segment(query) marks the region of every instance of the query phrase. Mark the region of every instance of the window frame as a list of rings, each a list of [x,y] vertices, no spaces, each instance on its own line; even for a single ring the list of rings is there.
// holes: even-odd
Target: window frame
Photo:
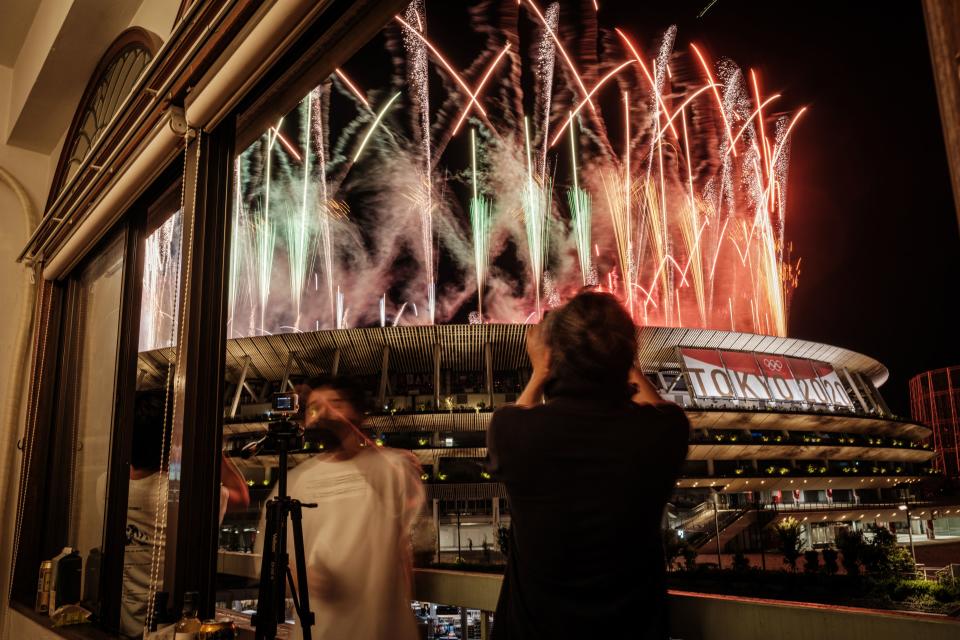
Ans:
[[[210,131],[191,138],[182,157],[172,162],[74,268],[58,281],[43,280],[37,263],[38,294],[35,309],[34,346],[24,444],[25,475],[21,478],[20,508],[10,604],[24,615],[44,625],[47,616],[33,612],[40,561],[58,553],[67,539],[68,506],[58,499],[69,481],[67,460],[71,453],[56,425],[63,424],[65,409],[60,400],[70,387],[63,378],[76,370],[77,361],[65,348],[76,335],[75,280],[119,232],[125,234],[123,278],[116,377],[100,584],[101,610],[96,624],[50,630],[67,638],[114,638],[119,626],[123,552],[125,532],[145,243],[152,207],[182,181],[184,225],[181,274],[173,432],[188,424],[194,426],[183,434],[180,479],[171,479],[171,492],[179,491],[176,526],[167,535],[166,589],[171,592],[169,608],[178,612],[186,591],[201,592],[200,616],[211,617],[214,613],[218,543],[217,509],[223,427],[227,303],[235,149],[278,109],[295,105],[309,89],[310,78],[321,80],[383,28],[408,0],[334,0],[254,85],[224,119]]]
[[[18,523],[19,535],[10,600],[23,613],[33,612],[39,563],[57,554],[67,543],[69,532],[69,501],[61,499],[69,493],[73,430],[57,427],[70,424],[68,394],[76,390],[78,362],[74,341],[80,338],[78,299],[81,274],[113,243],[122,238],[123,263],[117,357],[104,516],[101,569],[98,590],[99,610],[94,626],[84,631],[72,630],[67,636],[114,634],[119,628],[124,546],[135,389],[146,230],[151,211],[181,187],[182,162],[174,161],[65,278],[53,282],[40,279],[35,328],[35,347],[26,430],[34,432],[25,445],[25,458],[30,457],[31,473],[21,480],[23,512]]]

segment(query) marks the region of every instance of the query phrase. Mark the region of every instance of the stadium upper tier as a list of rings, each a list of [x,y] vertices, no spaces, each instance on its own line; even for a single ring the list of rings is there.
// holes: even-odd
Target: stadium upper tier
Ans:
[[[846,349],[803,340],[710,330],[645,327],[638,329],[638,365],[662,396],[686,407],[692,426],[688,459],[678,488],[695,488],[720,484],[729,492],[755,486],[766,489],[886,486],[917,481],[929,473],[930,429],[891,414],[876,388],[889,374],[883,365],[870,357]],[[492,409],[515,400],[530,373],[525,348],[526,325],[440,325],[331,330],[228,340],[225,361],[225,436],[228,450],[237,450],[264,430],[270,394],[312,376],[333,373],[361,378],[370,390],[373,410],[364,426],[378,442],[415,451],[433,483],[487,482],[476,463],[486,457],[485,436]],[[161,384],[173,351],[157,350],[140,354],[140,385]],[[243,466],[267,469],[277,462],[267,451]],[[293,460],[314,453],[309,444]]]
[[[442,370],[483,372],[490,362],[494,371],[521,370],[529,367],[523,343],[528,325],[504,325],[484,324],[383,327],[317,331],[231,339],[226,344],[226,379],[239,377],[247,357],[250,362],[249,378],[280,381],[288,370],[288,359],[294,354],[293,376],[311,376],[336,370],[341,374],[362,376],[379,374],[382,369],[384,347],[389,348],[389,370],[395,373],[421,373],[433,371],[437,356]],[[768,354],[824,362],[863,376],[875,386],[883,385],[888,376],[887,368],[874,359],[848,349],[800,339],[714,330],[660,327],[640,327],[638,331],[638,365],[646,371],[680,367],[675,349],[682,347]],[[141,353],[140,368],[148,374],[158,375],[173,353],[170,348]]]
[[[928,428],[895,418],[876,389],[888,376],[887,368],[872,358],[843,348],[797,339],[713,330],[645,327],[638,329],[638,366],[665,397],[689,409],[696,426],[708,428],[786,429],[800,431],[834,430],[924,438],[930,434]],[[225,381],[236,389],[227,416],[250,414],[246,405],[262,403],[270,393],[297,380],[321,374],[337,373],[366,379],[374,398],[374,414],[434,413],[461,410],[486,410],[514,400],[530,372],[524,344],[527,325],[435,325],[333,330],[233,339],[226,342]],[[171,348],[140,353],[140,387],[162,384],[172,354]]]

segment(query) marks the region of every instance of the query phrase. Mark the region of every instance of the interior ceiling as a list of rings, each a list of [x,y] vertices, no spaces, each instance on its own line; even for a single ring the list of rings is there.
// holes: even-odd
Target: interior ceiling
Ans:
[[[0,21],[0,65],[7,66],[13,66],[38,8],[41,3],[36,0],[3,0],[2,17]]]

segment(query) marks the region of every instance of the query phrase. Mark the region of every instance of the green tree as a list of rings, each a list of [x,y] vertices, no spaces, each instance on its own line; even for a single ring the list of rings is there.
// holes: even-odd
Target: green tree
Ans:
[[[863,565],[871,574],[882,578],[915,574],[916,569],[912,556],[907,549],[898,545],[894,534],[885,528],[878,528],[870,544],[865,546],[863,557]]]
[[[804,566],[804,571],[807,573],[817,573],[820,567],[820,552],[815,549],[811,549],[804,552],[803,554],[805,563]]]
[[[790,566],[792,571],[796,571],[796,563],[801,554],[801,549],[803,545],[801,523],[793,517],[788,517],[774,524],[774,528],[779,540],[779,546],[784,558],[784,563]]]

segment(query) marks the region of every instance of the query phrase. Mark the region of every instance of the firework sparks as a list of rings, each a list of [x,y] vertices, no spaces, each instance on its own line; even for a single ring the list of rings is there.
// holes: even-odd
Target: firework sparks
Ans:
[[[764,95],[758,74],[741,72],[730,60],[710,61],[700,44],[674,51],[677,34],[673,26],[646,53],[613,24],[626,60],[599,60],[603,29],[570,30],[577,42],[562,42],[559,4],[517,0],[534,26],[532,43],[521,42],[529,30],[481,25],[478,12],[469,24],[488,41],[462,74],[429,38],[425,0],[415,0],[396,20],[400,30],[387,32],[395,73],[373,109],[366,93],[340,69],[304,99],[293,126],[278,122],[237,162],[238,186],[231,259],[230,330],[236,334],[241,311],[250,316],[249,334],[309,326],[379,325],[444,321],[461,312],[473,322],[507,322],[535,318],[587,284],[619,295],[637,322],[786,334],[788,293],[796,286],[800,263],[792,264],[785,233],[790,139],[806,110],[772,117],[771,107],[781,94]],[[481,122],[471,130],[469,167],[446,152],[447,144],[471,117]],[[460,308],[473,295],[468,282],[437,283],[438,266],[464,280],[476,277],[476,311]],[[388,318],[388,290],[409,300]],[[384,121],[402,104],[410,115],[407,124],[392,117],[388,136]],[[624,141],[611,144],[606,125],[615,116]],[[345,126],[329,127],[330,112],[355,114]],[[554,209],[554,179],[563,179],[564,206]],[[456,205],[457,182],[469,188],[468,207]],[[331,84],[349,109],[329,108]],[[586,22],[597,23],[599,6],[584,5]],[[502,265],[513,263],[517,247],[521,273],[506,273]],[[607,102],[603,87],[619,83],[617,99]],[[339,216],[348,203],[357,207],[358,216]],[[440,72],[442,84],[429,83],[430,69]],[[314,131],[301,141],[290,131]],[[352,315],[346,305],[346,292],[355,303]],[[493,195],[504,214],[494,216]],[[392,279],[403,272],[410,286]],[[562,135],[570,135],[569,148],[560,145]],[[414,267],[393,268],[411,259]],[[328,185],[327,163],[335,175]],[[588,51],[579,61],[571,52]],[[427,303],[423,317],[415,307]]]
[[[571,125],[574,118],[588,101],[603,85],[626,67],[634,63],[632,59],[619,65],[603,77],[587,94],[587,98],[574,109],[563,125],[556,133],[550,144],[551,147],[556,145],[565,128]]]
[[[378,113],[368,129],[366,134],[362,140],[354,156],[353,160],[354,164],[358,161],[362,153],[374,132],[382,120],[384,116],[396,99],[400,97],[401,92],[396,92]]]
[[[469,113],[474,101],[476,101],[493,72],[499,64],[510,48],[510,44],[508,42],[499,54],[490,65],[482,77],[475,91],[470,92],[469,95],[472,101],[463,109],[462,114],[458,120],[453,130],[453,135],[456,135]]]
[[[554,29],[552,29],[548,21],[540,10],[536,3],[531,0],[527,0],[528,4],[537,16],[544,28],[554,41],[557,49],[561,54],[568,67],[584,96],[584,100],[589,103],[592,109],[596,108],[591,101],[591,95],[587,90],[585,85],[572,60],[557,36]]]
[[[340,68],[336,68],[335,73],[366,108],[367,110],[371,109],[369,102],[365,96]]]
[[[577,159],[574,130],[571,124],[570,130],[571,166],[573,178],[573,187],[568,190],[568,200],[572,214],[572,223],[574,236],[580,263],[581,276],[583,285],[586,286],[590,277],[591,269],[590,251],[591,247],[591,203],[589,194],[579,187],[577,176]]]
[[[470,203],[470,215],[474,252],[475,270],[477,283],[478,311],[479,322],[482,323],[483,313],[483,290],[488,266],[489,254],[489,245],[491,226],[491,205],[489,201],[478,193],[478,185],[476,164],[476,138],[475,131],[471,130],[472,185],[473,191],[473,196]]]
[[[531,270],[535,292],[536,315],[541,316],[541,294],[544,266],[547,255],[547,217],[550,207],[550,188],[538,183],[534,176],[529,131],[529,119],[524,117],[524,133],[526,148],[527,176],[526,187],[523,192],[523,204],[524,218]]]

